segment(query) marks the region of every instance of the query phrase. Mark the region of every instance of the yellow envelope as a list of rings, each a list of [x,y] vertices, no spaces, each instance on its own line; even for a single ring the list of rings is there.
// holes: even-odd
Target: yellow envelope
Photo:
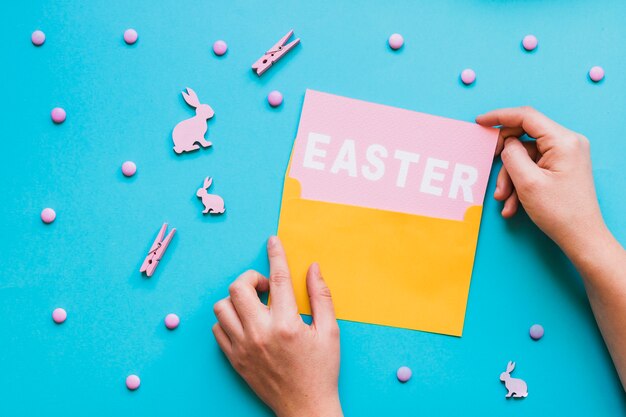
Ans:
[[[317,261],[332,292],[337,317],[341,319],[461,336],[485,192],[497,137],[497,130],[483,128],[472,124],[321,93],[309,90],[306,94],[298,133],[285,179],[278,233],[286,249],[299,311],[310,315],[305,279],[308,266]]]

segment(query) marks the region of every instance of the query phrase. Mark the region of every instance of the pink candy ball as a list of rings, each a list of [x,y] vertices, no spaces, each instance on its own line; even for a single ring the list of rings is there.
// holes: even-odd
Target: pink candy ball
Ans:
[[[227,51],[227,44],[222,40],[217,40],[213,45],[213,51],[215,55],[220,56],[224,55]]]
[[[132,29],[127,29],[124,33],[123,37],[125,42],[129,45],[130,45],[134,44],[137,40],[138,38],[138,34],[135,29],[130,28]]]
[[[522,44],[525,50],[530,51],[534,50],[537,46],[538,42],[537,38],[533,35],[527,35],[522,39]]]
[[[276,107],[282,104],[283,100],[283,95],[279,91],[275,90],[273,91],[272,91],[268,94],[267,99],[269,103],[272,107]]]
[[[134,175],[136,172],[136,164],[131,161],[127,161],[122,164],[122,172],[126,177],[130,177]]]
[[[32,33],[31,38],[32,43],[36,46],[40,46],[44,44],[46,38],[45,33],[40,30],[37,30]]]
[[[397,371],[397,379],[401,382],[405,383],[406,382],[411,378],[412,374],[412,373],[411,369],[405,366],[401,366]]]
[[[388,42],[389,46],[393,49],[396,50],[400,49],[403,45],[404,41],[403,36],[397,33],[394,33],[389,37]]]
[[[538,324],[533,324],[530,328],[529,332],[530,336],[533,340],[538,340],[542,338],[544,334],[544,327]]]
[[[470,69],[464,69],[461,74],[461,79],[464,84],[469,85],[475,82],[476,76],[474,70]]]
[[[590,79],[595,82],[599,82],[600,81],[604,78],[605,74],[605,73],[602,67],[598,66],[595,66],[590,69],[589,74]]]
[[[166,316],[164,321],[165,325],[168,329],[172,330],[177,328],[180,322],[179,318],[176,314],[172,313],[171,313]]]
[[[62,308],[56,308],[52,313],[52,318],[55,323],[59,324],[63,323],[66,319],[67,315],[66,311]]]
[[[66,119],[66,113],[64,109],[59,107],[57,107],[52,109],[51,113],[51,117],[53,121],[53,122],[58,124],[63,123]]]
[[[126,385],[129,390],[135,390],[139,388],[140,384],[140,378],[136,375],[132,374],[126,377]]]
[[[48,224],[53,222],[55,220],[56,216],[56,215],[55,211],[51,208],[44,208],[41,213],[41,219],[44,223]]]

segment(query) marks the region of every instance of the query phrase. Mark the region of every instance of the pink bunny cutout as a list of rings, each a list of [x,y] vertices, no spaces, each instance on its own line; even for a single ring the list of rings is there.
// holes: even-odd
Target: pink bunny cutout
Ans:
[[[510,374],[515,368],[515,363],[509,360],[506,371],[501,373],[500,380],[504,382],[506,387],[508,391],[505,397],[509,399],[512,395],[515,398],[524,398],[528,396],[528,391],[526,382],[521,379],[511,377]]]
[[[207,131],[207,121],[214,116],[214,110],[207,104],[201,104],[196,93],[191,88],[187,88],[187,92],[182,92],[184,100],[192,107],[196,108],[196,115],[177,124],[173,130],[172,137],[174,144],[174,151],[178,154],[193,151],[199,149],[198,143],[203,147],[208,147],[213,144],[203,137]]]
[[[225,209],[224,204],[224,200],[220,196],[213,194],[208,194],[208,189],[212,183],[212,177],[206,177],[202,188],[198,189],[196,195],[201,199],[204,206],[203,214],[211,213],[212,214],[219,214],[224,213]]]

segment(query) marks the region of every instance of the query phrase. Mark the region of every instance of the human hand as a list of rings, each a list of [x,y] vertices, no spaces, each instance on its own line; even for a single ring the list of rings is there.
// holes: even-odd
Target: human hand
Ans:
[[[247,271],[237,278],[229,287],[230,296],[217,302],[213,308],[218,321],[213,327],[213,332],[218,344],[232,365],[254,391],[279,417],[343,416],[338,394],[338,380],[340,360],[339,328],[336,320],[330,292],[323,279],[318,264],[311,264],[306,277],[313,319],[312,325],[305,324],[298,313],[290,275],[284,250],[278,238],[274,236],[268,240],[267,248],[270,267],[270,276],[269,280],[256,271]],[[265,293],[269,290],[271,295],[271,306],[265,306],[258,298],[257,291]]]
[[[567,129],[530,107],[520,107],[495,110],[477,117],[476,122],[484,126],[502,126],[495,154],[500,154],[503,166],[498,176],[494,196],[498,201],[504,201],[502,215],[506,218],[514,216],[520,202],[531,219],[567,253],[576,249],[580,242],[606,230],[598,205],[592,176],[589,141],[582,135]],[[536,140],[521,142],[518,138],[525,134]]]

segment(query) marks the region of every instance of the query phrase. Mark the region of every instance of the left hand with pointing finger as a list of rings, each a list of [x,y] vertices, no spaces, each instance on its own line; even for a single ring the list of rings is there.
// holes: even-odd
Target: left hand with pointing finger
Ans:
[[[232,365],[254,391],[279,417],[343,416],[338,394],[338,381],[340,357],[339,330],[329,289],[324,282],[317,264],[311,265],[306,278],[313,319],[311,326],[304,323],[298,313],[290,275],[284,250],[278,238],[274,236],[268,240],[267,248],[270,267],[270,276],[269,280],[256,271],[247,271],[237,278],[229,287],[230,296],[217,302],[213,308],[218,321],[213,327],[213,332],[218,344]],[[269,291],[271,296],[271,306],[265,306],[256,293]]]

